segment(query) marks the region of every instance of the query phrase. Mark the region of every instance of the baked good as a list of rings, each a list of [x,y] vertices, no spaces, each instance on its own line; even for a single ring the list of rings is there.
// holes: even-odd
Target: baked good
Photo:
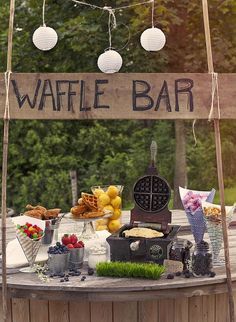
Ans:
[[[163,237],[164,235],[163,233],[149,228],[137,227],[131,229],[123,231],[123,233],[126,238],[131,237],[137,237],[150,238],[154,238]]]
[[[62,209],[56,208],[52,209],[46,210],[46,213],[44,215],[44,219],[52,219],[57,218],[61,210]]]
[[[82,204],[75,206],[71,208],[70,213],[71,211],[72,215],[77,216],[79,216],[85,212],[89,210],[90,209],[86,206],[88,205]]]
[[[24,215],[35,218],[40,219],[42,219],[42,214],[40,210],[39,210],[31,209],[33,210],[29,210],[24,213]]]
[[[84,203],[85,204],[86,204],[88,208],[95,211],[98,210],[98,198],[95,196],[91,194],[86,193],[82,193],[82,195],[81,193],[82,199]]]

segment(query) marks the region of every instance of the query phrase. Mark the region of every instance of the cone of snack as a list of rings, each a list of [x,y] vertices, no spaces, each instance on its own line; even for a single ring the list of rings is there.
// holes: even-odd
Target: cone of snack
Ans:
[[[202,206],[204,217],[204,219],[206,223],[207,230],[210,240],[212,248],[213,258],[213,265],[218,266],[224,264],[224,261],[219,258],[220,251],[222,247],[223,237],[222,221],[221,206],[219,205],[213,204],[209,202],[202,202]],[[227,226],[229,225],[232,219],[233,213],[235,209],[235,205],[233,206],[227,206],[225,207],[226,211],[226,220]]]
[[[34,272],[33,265],[40,247],[42,238],[44,236],[45,226],[45,222],[36,218],[25,216],[20,216],[12,218],[14,225],[15,223],[16,235],[18,240],[27,259],[30,267],[24,268],[20,270],[23,272]]]
[[[203,217],[202,202],[205,201],[212,202],[214,198],[215,194],[215,188],[210,191],[201,191],[191,190],[180,187],[179,186],[179,191],[181,200],[185,211],[194,237],[195,243],[200,243],[203,239],[203,238],[206,228],[205,222]]]
[[[108,218],[102,218],[96,222],[96,230],[107,230],[112,233],[113,233],[119,230],[121,226],[121,218],[122,212],[121,207],[122,201],[121,196],[123,189],[122,185],[109,185],[104,186],[92,186],[91,189],[94,195],[98,200],[98,206],[104,213],[109,212],[113,215]]]

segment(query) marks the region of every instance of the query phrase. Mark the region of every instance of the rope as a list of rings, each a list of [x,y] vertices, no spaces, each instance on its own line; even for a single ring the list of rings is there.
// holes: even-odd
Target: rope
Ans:
[[[152,3],[154,3],[154,0],[150,0],[134,4],[125,6],[118,7],[114,8],[110,7],[102,7],[85,2],[84,2],[77,0],[72,0],[72,2],[74,2],[80,5],[83,5],[88,6],[94,9],[107,10],[107,8],[109,8],[113,11],[118,10],[129,8],[142,5]]]
[[[222,118],[221,117],[220,106],[219,94],[218,77],[218,73],[213,72],[211,73],[212,79],[212,85],[211,102],[211,106],[208,118],[208,121],[211,121],[213,116],[214,109],[214,105],[215,97],[215,95],[217,99],[217,103],[218,119]]]
[[[45,21],[45,8],[46,0],[43,0],[42,14],[43,26],[45,27],[46,26]]]
[[[13,72],[9,71],[6,71],[4,74],[5,84],[6,96],[5,103],[4,120],[10,120],[10,116],[9,103],[9,95],[10,81],[11,73]]]
[[[197,120],[195,119],[192,124],[192,131],[194,140],[195,144],[194,142],[194,147],[198,146],[197,145],[197,139],[195,131],[195,125]]]
[[[152,3],[152,29],[154,26],[154,14],[155,4],[155,0],[153,0]]]

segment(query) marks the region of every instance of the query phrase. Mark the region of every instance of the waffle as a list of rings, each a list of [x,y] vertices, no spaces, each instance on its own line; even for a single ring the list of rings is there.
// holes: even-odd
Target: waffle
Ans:
[[[76,218],[84,219],[95,218],[101,217],[105,214],[101,211],[91,211],[89,212],[85,212],[76,216]]]
[[[82,204],[75,206],[71,208],[70,213],[71,211],[72,215],[77,216],[75,217],[79,216],[85,212],[89,210],[87,206],[88,205]]]
[[[87,205],[87,207],[93,211],[99,210],[98,209],[98,198],[95,196],[91,194],[83,193],[81,194],[83,202]]]

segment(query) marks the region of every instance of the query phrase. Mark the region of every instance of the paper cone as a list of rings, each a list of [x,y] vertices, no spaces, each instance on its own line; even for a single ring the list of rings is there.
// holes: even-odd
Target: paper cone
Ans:
[[[179,191],[182,203],[184,207],[191,229],[191,231],[194,237],[195,243],[200,243],[203,239],[204,234],[206,229],[206,225],[204,219],[202,207],[200,207],[193,212],[187,207],[186,206],[184,202],[184,199],[187,194],[187,193],[191,192],[195,194],[203,195],[202,199],[205,200],[209,201],[213,201],[215,193],[215,188],[210,191],[199,191],[187,189],[180,187],[179,186]]]
[[[216,208],[220,210],[221,210],[221,206],[219,205],[213,204],[209,202],[202,202],[202,206],[204,215],[204,219],[206,223],[207,230],[210,240],[212,249],[213,257],[213,264],[217,265],[221,263],[223,261],[219,259],[219,257],[220,251],[222,247],[223,239],[223,231],[222,226],[221,211],[219,216],[214,216],[214,212],[212,210],[212,215],[209,214],[211,214],[210,209],[212,208]],[[228,226],[232,219],[233,213],[235,209],[235,205],[233,206],[227,206],[225,207],[226,211],[226,220],[227,226]],[[206,213],[207,211],[208,215],[207,217]]]
[[[41,239],[39,240],[35,240],[31,239],[27,236],[23,235],[21,232],[17,231],[16,235],[19,242],[26,257],[31,267],[32,266],[33,266],[35,260],[38,252],[41,245]]]
[[[31,239],[23,234],[17,229],[17,225],[25,225],[27,222],[33,225],[36,225],[42,229],[45,234],[45,221],[37,219],[32,217],[26,216],[22,215],[24,216],[13,217],[12,220],[15,225],[16,233],[17,238],[28,261],[30,266],[32,267],[33,265],[38,252],[41,244],[42,236],[39,240]]]

